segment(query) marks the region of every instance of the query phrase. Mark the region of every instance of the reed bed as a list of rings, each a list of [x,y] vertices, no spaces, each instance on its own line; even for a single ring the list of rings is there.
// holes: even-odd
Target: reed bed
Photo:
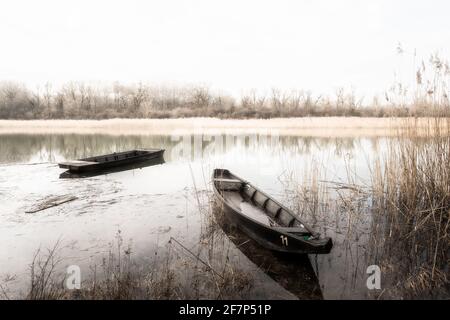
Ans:
[[[396,297],[437,297],[448,296],[449,284],[448,276],[450,239],[449,231],[450,221],[450,142],[449,131],[440,131],[438,124],[444,119],[436,119],[436,126],[430,128],[430,134],[426,137],[418,137],[415,133],[415,128],[413,124],[408,133],[390,144],[385,160],[376,164],[372,180],[373,189],[371,209],[376,222],[372,233],[375,245],[374,252],[381,259],[384,270],[390,276],[393,287],[386,293]]]
[[[427,117],[417,118],[397,118],[337,117],[309,117],[302,118],[245,119],[237,120],[210,118],[163,119],[123,119],[97,120],[0,120],[0,134],[27,134],[31,135],[44,134],[101,134],[113,136],[123,136],[139,135],[150,136],[175,134],[173,135],[202,134],[208,135],[221,134],[267,134],[288,136],[329,137],[377,137],[396,136],[407,133],[413,122],[417,135],[427,136],[436,119]],[[439,123],[441,132],[448,131],[449,121],[445,121],[450,118],[441,118],[444,120]]]
[[[398,133],[397,137],[387,140],[386,150],[380,153],[373,163],[368,163],[370,170],[370,181],[360,181],[357,174],[349,164],[345,181],[328,181],[326,175],[326,167],[314,162],[310,168],[305,168],[304,176],[298,177],[291,173],[285,174],[280,178],[285,188],[285,201],[304,219],[322,233],[333,237],[335,250],[343,251],[344,258],[341,264],[349,265],[341,280],[351,285],[365,287],[366,267],[373,264],[380,266],[382,273],[382,290],[365,290],[367,297],[385,299],[403,299],[448,298],[450,294],[449,264],[450,232],[450,138],[447,119],[438,118],[428,121],[426,135],[418,134],[417,122],[410,120],[407,130]]]

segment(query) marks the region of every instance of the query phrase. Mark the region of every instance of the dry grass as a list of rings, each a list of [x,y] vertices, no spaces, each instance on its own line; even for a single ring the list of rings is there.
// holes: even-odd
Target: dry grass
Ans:
[[[89,279],[81,282],[81,289],[68,290],[65,286],[66,278],[61,270],[61,262],[57,250],[57,245],[44,254],[38,250],[32,263],[30,272],[31,278],[29,289],[25,297],[13,297],[34,300],[74,299],[93,300],[171,299],[237,299],[248,298],[248,293],[252,285],[252,277],[231,264],[229,256],[223,256],[223,252],[219,248],[215,248],[216,242],[212,241],[195,254],[187,252],[187,247],[175,245],[173,241],[167,245],[167,250],[162,258],[156,258],[150,266],[139,265],[132,255],[131,246],[123,248],[122,239],[119,233],[116,239],[116,243],[99,267],[93,266]],[[6,291],[8,286],[1,286],[3,299],[11,299]],[[203,256],[206,251],[207,255]]]
[[[414,135],[415,128],[411,127],[410,133],[406,136],[390,145],[387,155],[382,164],[377,164],[373,178],[373,213],[376,220],[376,228],[373,233],[374,237],[378,237],[378,246],[377,250],[382,258],[382,265],[394,275],[391,281],[397,283],[392,289],[393,293],[397,290],[404,291],[407,297],[416,297],[419,292],[424,292],[426,288],[428,297],[439,296],[440,290],[449,290],[448,270],[450,239],[450,139],[448,131],[440,132],[434,132],[426,137],[418,137]]]
[[[179,119],[118,119],[97,121],[93,120],[43,120],[21,121],[0,120],[0,134],[16,134],[20,133],[33,134],[95,134],[122,135],[151,135],[190,134],[201,133],[206,135],[223,134],[265,134],[289,136],[331,137],[378,137],[395,136],[408,133],[413,123],[417,135],[426,136],[430,134],[429,129],[433,128],[434,118],[355,118],[323,117],[321,118],[283,118],[264,120],[260,119],[246,120],[223,120],[211,118]],[[438,123],[441,133],[448,132],[449,121],[442,121]]]
[[[62,298],[64,294],[61,289],[66,277],[62,276],[54,277],[57,273],[56,269],[61,260],[58,256],[57,252],[61,242],[58,240],[53,248],[48,249],[46,253],[42,253],[40,249],[37,250],[33,258],[33,260],[30,266],[30,287],[29,292],[26,298],[32,300],[50,300]]]
[[[286,200],[295,211],[320,231],[333,230],[335,243],[350,250],[349,256],[351,260],[349,274],[365,273],[365,267],[371,264],[377,264],[381,267],[383,278],[383,291],[371,294],[375,298],[402,298],[413,299],[450,297],[450,280],[448,276],[450,237],[450,134],[447,119],[437,118],[428,122],[428,128],[419,129],[416,122],[410,121],[407,128],[398,137],[389,140],[387,150],[381,154],[375,162],[370,164],[371,180],[364,185],[357,181],[357,173],[348,168],[346,180],[337,182],[327,181],[325,174],[325,168],[317,164],[311,168],[305,168],[305,177],[297,177],[287,174],[280,178],[286,189]],[[359,244],[363,245],[365,252],[362,256],[364,261],[358,261],[356,249],[351,247]],[[357,242],[362,238],[368,236],[362,243]],[[416,133],[420,130],[424,130],[424,135]],[[366,226],[371,227],[365,232]]]

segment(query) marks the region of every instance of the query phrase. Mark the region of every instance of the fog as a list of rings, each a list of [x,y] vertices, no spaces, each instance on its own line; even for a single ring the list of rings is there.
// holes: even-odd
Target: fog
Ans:
[[[333,94],[341,86],[360,95],[370,95],[383,92],[395,79],[408,83],[414,80],[415,66],[435,52],[446,58],[450,51],[450,21],[447,16],[450,8],[449,1],[358,1],[354,0],[334,1],[255,1],[184,1],[180,0],[158,1],[55,1],[7,0],[0,3],[0,80],[14,80],[35,87],[49,81],[56,85],[69,81],[108,82],[117,81],[131,83],[141,81],[163,85],[204,84],[218,91],[237,96],[249,90],[268,92],[273,86],[285,90],[292,88],[310,90],[315,93]],[[404,54],[398,54],[397,47],[400,42]]]

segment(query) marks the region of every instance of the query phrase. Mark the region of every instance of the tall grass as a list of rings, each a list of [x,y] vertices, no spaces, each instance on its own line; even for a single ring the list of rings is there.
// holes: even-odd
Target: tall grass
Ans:
[[[380,266],[382,273],[382,291],[367,292],[372,298],[412,298],[448,298],[450,294],[449,266],[450,230],[450,128],[448,119],[436,118],[428,122],[427,130],[419,129],[415,120],[409,121],[408,129],[400,132],[398,136],[387,140],[387,146],[373,163],[369,163],[370,180],[364,182],[358,179],[358,174],[348,166],[346,178],[342,181],[327,181],[325,167],[316,165],[311,168],[305,168],[305,177],[296,177],[285,174],[281,179],[287,191],[285,195],[287,203],[303,218],[313,225],[318,231],[332,236],[339,256],[345,255],[344,263],[350,265],[343,273],[341,281],[355,283],[359,276],[361,282],[360,287],[365,287],[365,268],[373,263]]]
[[[65,279],[64,276],[55,277],[58,264],[61,262],[61,258],[56,255],[61,242],[58,240],[52,249],[48,249],[46,253],[42,253],[40,249],[37,250],[33,258],[33,260],[30,266],[30,286],[27,299],[36,300],[41,300],[58,299],[63,297],[63,293],[60,289]]]
[[[412,123],[410,132],[405,136],[391,143],[383,164],[378,163],[375,169],[372,182],[373,188],[372,197],[373,201],[372,210],[376,221],[372,235],[376,238],[377,254],[382,257],[382,264],[387,274],[392,276],[391,282],[395,284],[390,290],[392,295],[399,295],[402,291],[409,297],[439,295],[440,290],[449,289],[448,269],[450,240],[450,132],[448,128],[444,132],[438,124],[445,119],[436,119],[436,124],[430,128],[430,134],[426,137],[417,137],[415,127]]]

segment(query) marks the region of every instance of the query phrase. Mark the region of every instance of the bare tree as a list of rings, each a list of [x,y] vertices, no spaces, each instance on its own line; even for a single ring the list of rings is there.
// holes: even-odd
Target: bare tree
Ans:
[[[209,92],[209,89],[205,87],[198,87],[193,89],[192,98],[192,103],[195,108],[200,108],[205,107],[207,108],[210,104],[211,100],[211,96]]]
[[[51,118],[52,110],[52,87],[50,83],[48,82],[47,82],[44,87],[44,92],[43,96],[45,108],[46,118]]]
[[[148,94],[147,90],[146,89],[142,84],[143,83],[139,83],[139,85],[136,89],[131,91],[132,111],[133,115],[136,115],[139,111],[144,102],[147,100]]]

